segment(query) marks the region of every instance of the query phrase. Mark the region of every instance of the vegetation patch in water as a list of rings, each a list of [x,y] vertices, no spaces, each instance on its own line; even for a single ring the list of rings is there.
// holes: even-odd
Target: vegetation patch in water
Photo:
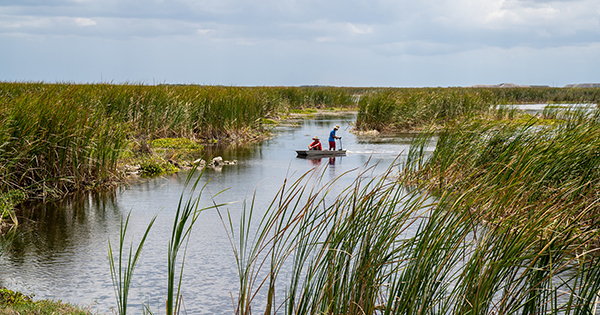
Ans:
[[[297,114],[302,114],[307,115],[314,114],[318,112],[316,109],[312,109],[310,108],[308,109],[294,109],[290,110],[290,113]]]
[[[179,168],[174,165],[170,162],[161,158],[154,156],[145,158],[139,163],[139,167],[138,171],[141,176],[150,177],[159,175],[164,174],[174,173],[179,171]]]
[[[184,138],[159,138],[161,139],[156,139],[151,142],[151,146],[154,148],[163,148],[180,149],[195,150],[199,150],[204,149],[202,145],[190,139]]]
[[[555,117],[557,116],[551,117],[544,115],[534,115],[517,110],[513,113],[507,115],[500,113],[491,113],[470,119],[470,123],[476,123],[484,125],[484,124],[502,126],[554,126],[565,120]],[[434,129],[440,130],[444,127],[435,125]]]
[[[262,124],[265,125],[277,125],[278,123],[278,121],[271,119],[267,118],[263,118],[261,121]]]
[[[512,124],[511,123],[519,125],[538,125],[553,126],[559,124],[561,121],[555,118],[547,118],[529,114],[525,113],[520,115],[515,119],[511,121],[510,120],[504,123]]]

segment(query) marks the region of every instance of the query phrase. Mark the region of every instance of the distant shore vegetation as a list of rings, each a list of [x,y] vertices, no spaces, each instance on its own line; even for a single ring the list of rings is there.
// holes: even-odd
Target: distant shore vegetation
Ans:
[[[468,87],[470,88],[417,88],[381,89],[368,91],[360,97],[356,129],[361,130],[376,130],[380,132],[409,131],[422,130],[434,125],[441,127],[454,120],[466,117],[486,117],[490,119],[513,119],[518,112],[504,109],[497,107],[502,105],[534,104],[538,103],[551,104],[588,104],[597,105],[600,101],[600,88],[564,88],[530,87],[498,88]]]

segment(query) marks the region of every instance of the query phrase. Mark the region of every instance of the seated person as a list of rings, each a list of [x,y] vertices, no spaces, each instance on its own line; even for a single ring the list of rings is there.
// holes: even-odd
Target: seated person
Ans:
[[[318,136],[316,136],[311,139],[314,140],[309,146],[309,150],[322,150],[322,147],[320,142]]]

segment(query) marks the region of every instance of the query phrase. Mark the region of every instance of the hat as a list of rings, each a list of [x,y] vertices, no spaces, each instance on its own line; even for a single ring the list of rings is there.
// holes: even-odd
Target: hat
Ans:
[[[318,136],[315,136],[311,139],[315,140],[319,140]]]
[[[341,127],[338,125],[337,125],[333,128],[338,129]]]

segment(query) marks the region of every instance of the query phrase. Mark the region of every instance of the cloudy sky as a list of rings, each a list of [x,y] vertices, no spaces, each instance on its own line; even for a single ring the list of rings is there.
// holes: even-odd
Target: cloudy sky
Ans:
[[[137,83],[181,83],[272,86],[277,85],[388,86],[461,86],[507,83],[561,86],[572,83],[600,82],[600,0],[232,0],[0,0],[0,81],[90,82]]]

